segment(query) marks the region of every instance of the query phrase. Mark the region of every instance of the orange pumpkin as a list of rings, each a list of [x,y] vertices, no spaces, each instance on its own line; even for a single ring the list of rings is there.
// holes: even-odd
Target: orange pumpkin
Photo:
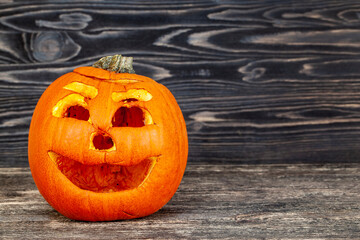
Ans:
[[[41,97],[35,109],[30,126],[28,151],[30,168],[35,182],[40,192],[50,205],[62,214],[72,219],[90,221],[104,221],[142,217],[154,213],[167,203],[175,193],[181,181],[187,163],[188,145],[186,127],[181,111],[173,96],[167,88],[151,79],[134,73],[131,64],[133,59],[117,55],[101,59],[91,67],[80,67],[60,77],[49,86]]]

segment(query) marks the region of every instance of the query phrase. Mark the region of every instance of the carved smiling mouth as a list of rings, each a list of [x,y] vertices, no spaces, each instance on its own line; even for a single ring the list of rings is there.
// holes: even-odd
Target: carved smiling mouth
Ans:
[[[82,189],[91,191],[104,193],[107,192],[115,192],[137,188],[146,180],[156,163],[157,157],[150,157],[133,166],[125,166],[102,163],[104,164],[89,165],[83,164],[75,160],[63,156],[52,151],[49,151],[48,154],[52,161],[56,164],[58,168],[73,184]]]

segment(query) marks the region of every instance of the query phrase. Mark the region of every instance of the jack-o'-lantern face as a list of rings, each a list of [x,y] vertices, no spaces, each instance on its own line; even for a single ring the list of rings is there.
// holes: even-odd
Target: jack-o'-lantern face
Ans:
[[[148,215],[156,211],[169,201],[179,185],[186,166],[187,152],[187,137],[185,123],[179,108],[170,92],[163,86],[148,78],[135,74],[110,72],[105,70],[91,67],[80,67],[56,80],[44,93],[39,101],[34,113],[29,134],[29,161],[33,176],[41,193],[50,204],[61,213],[73,219],[96,221],[134,218]]]

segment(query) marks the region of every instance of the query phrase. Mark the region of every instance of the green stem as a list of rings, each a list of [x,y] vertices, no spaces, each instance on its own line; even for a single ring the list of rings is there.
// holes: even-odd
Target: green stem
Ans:
[[[120,55],[115,55],[113,56],[107,56],[102,58],[93,64],[93,67],[99,68],[110,71],[118,73],[135,73],[135,72],[132,65],[133,59],[133,57],[127,57]]]

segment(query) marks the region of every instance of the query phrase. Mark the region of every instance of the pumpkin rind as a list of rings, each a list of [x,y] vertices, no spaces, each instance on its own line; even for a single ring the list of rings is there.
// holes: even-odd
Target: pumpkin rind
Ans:
[[[30,127],[28,152],[31,171],[36,184],[40,192],[52,207],[64,215],[72,219],[90,221],[105,221],[143,217],[156,212],[168,202],[176,191],[181,181],[186,166],[188,150],[187,132],[184,119],[175,99],[168,89],[149,78],[135,74],[110,72],[102,69],[91,67],[80,67],[71,72],[60,77],[48,87],[41,97],[35,109]],[[63,174],[49,156],[49,150],[84,164],[99,164],[103,163],[116,164],[123,166],[132,166],[147,158],[156,157],[156,161],[144,181],[136,188],[120,191],[103,193],[82,189],[75,185]],[[71,90],[63,88],[75,82],[88,85],[99,90],[93,99],[85,98],[90,115],[89,121],[83,121],[71,118],[65,118],[53,116],[53,107],[62,99],[71,94]],[[117,109],[123,105],[130,106],[137,106],[149,112],[154,123],[137,128],[111,126],[111,119]],[[144,89],[152,95],[151,101],[115,102],[111,98],[113,92],[129,92],[133,89]],[[89,142],[93,133],[99,131],[103,131],[110,135],[117,149],[109,152],[89,148]]]

